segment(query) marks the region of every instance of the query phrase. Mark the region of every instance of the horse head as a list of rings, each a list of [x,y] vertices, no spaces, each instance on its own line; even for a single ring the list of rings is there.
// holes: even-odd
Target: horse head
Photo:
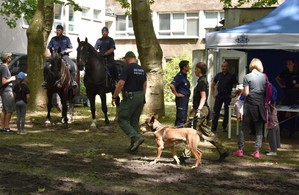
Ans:
[[[85,37],[85,41],[80,41],[80,40],[79,36],[77,39],[78,43],[77,54],[77,66],[79,67],[83,67],[87,66],[87,65],[89,58],[89,57],[91,51],[91,47],[93,47],[88,43],[88,39],[86,38]]]
[[[58,80],[60,79],[61,75],[61,66],[63,62],[62,63],[62,58],[61,49],[59,48],[57,49],[50,49],[51,54],[49,70],[48,80],[49,80],[51,84],[53,84]]]

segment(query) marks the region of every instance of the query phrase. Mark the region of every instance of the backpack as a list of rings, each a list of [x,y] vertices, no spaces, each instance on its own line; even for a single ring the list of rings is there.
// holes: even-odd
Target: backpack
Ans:
[[[277,99],[277,91],[275,87],[274,87],[268,79],[267,75],[265,73],[264,76],[265,74],[266,86],[265,103],[266,120],[266,126],[268,126],[269,118],[270,106],[273,94],[274,96],[274,93]]]

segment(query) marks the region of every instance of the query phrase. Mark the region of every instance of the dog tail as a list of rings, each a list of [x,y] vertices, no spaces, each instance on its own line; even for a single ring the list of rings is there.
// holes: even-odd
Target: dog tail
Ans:
[[[206,136],[202,134],[202,132],[197,131],[197,134],[202,138],[207,141],[215,141],[215,137],[214,136],[212,137]]]

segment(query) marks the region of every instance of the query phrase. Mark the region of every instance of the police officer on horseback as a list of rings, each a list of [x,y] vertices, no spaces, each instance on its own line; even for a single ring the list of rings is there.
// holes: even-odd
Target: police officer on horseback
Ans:
[[[64,60],[69,68],[72,80],[71,83],[72,87],[74,88],[78,87],[78,85],[76,81],[76,76],[77,70],[76,65],[69,57],[69,53],[73,51],[73,48],[70,40],[68,36],[63,35],[63,31],[64,29],[62,25],[57,25],[56,30],[56,36],[52,37],[49,43],[47,48],[51,50],[52,49],[57,50],[60,48],[63,60]],[[42,84],[42,86],[46,88],[47,86],[47,75],[49,68],[47,65],[44,68],[44,77],[45,81]]]
[[[105,62],[109,71],[110,76],[113,80],[114,82],[112,83],[116,83],[118,80],[118,71],[115,64],[114,55],[114,50],[116,49],[114,40],[110,37],[108,36],[109,32],[108,28],[107,27],[103,27],[102,30],[102,37],[97,40],[95,45],[94,47],[104,58],[105,56]]]

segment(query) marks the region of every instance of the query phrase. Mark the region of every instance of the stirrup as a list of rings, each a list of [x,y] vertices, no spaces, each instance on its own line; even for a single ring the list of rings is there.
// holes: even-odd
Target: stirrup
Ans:
[[[77,82],[73,80],[71,83],[71,86],[74,88],[78,87],[78,86]]]
[[[47,86],[47,82],[46,81],[42,81],[44,82],[40,85],[44,88],[48,87]]]

